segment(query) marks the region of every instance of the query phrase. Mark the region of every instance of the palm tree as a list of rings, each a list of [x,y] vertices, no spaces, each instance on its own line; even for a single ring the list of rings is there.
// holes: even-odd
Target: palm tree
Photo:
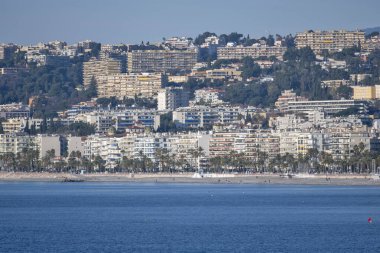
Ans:
[[[89,159],[87,157],[83,156],[82,156],[80,160],[81,167],[83,168],[88,172],[86,173],[90,173],[93,167],[93,165]]]
[[[169,164],[170,158],[168,149],[164,148],[157,148],[155,152],[155,160],[157,161],[158,165],[160,171],[163,172],[167,171],[169,167]]]
[[[200,158],[204,156],[204,151],[202,147],[198,147],[197,149],[191,149],[190,148],[189,153],[192,157],[194,161],[194,168],[196,168],[199,173],[200,167]]]
[[[183,171],[188,167],[187,164],[188,166],[188,161],[186,159],[185,155],[181,154],[183,155],[180,155],[178,159],[175,160],[175,165],[177,169],[178,170]]]
[[[300,153],[299,153],[297,158],[297,162],[298,172],[305,172],[305,168],[308,163],[307,162],[307,156]]]
[[[7,153],[3,154],[3,159],[4,167],[5,167],[7,171],[14,171],[15,169],[16,163],[16,159],[15,154],[11,153]]]
[[[259,165],[259,171],[261,172],[265,172],[267,166],[265,166],[266,163],[268,158],[268,154],[266,152],[258,151],[257,162],[258,167]]]
[[[96,155],[93,162],[95,170],[97,170],[101,172],[104,172],[105,168],[106,161],[102,159],[103,158],[99,155]]]
[[[210,168],[211,172],[219,172],[221,169],[221,160],[222,160],[220,156],[215,156],[217,157],[211,157],[209,161],[210,165]]]
[[[362,152],[361,157],[361,162],[362,166],[360,166],[360,170],[359,173],[366,172],[364,173],[369,173],[370,171],[372,159],[372,155],[370,151],[368,150],[366,150]],[[363,171],[364,169],[365,167],[365,171]]]
[[[46,153],[44,157],[42,159],[42,164],[45,169],[51,169],[52,164],[52,160],[55,156],[55,150],[53,149],[46,151]]]
[[[317,149],[313,148],[308,150],[306,156],[307,160],[308,160],[312,170],[316,170],[315,169],[319,170],[319,160],[318,162],[319,151]]]
[[[74,169],[77,170],[77,169],[80,164],[78,160],[77,159],[77,153],[74,151],[72,151],[69,156],[68,161],[68,166],[70,170]]]
[[[327,174],[328,170],[333,163],[334,162],[331,154],[327,153],[324,151],[322,151],[319,156],[320,157],[321,165],[323,166],[325,174],[326,172]]]

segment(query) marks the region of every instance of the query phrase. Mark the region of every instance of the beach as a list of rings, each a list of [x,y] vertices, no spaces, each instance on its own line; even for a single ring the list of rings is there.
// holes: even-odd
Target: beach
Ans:
[[[380,179],[378,175],[352,174],[326,174],[313,175],[305,174],[292,175],[266,174],[207,174],[201,175],[192,173],[170,174],[161,173],[153,174],[143,173],[139,174],[123,173],[105,173],[83,174],[57,173],[48,173],[44,172],[40,173],[6,172],[0,172],[0,181],[17,182],[17,181],[66,182],[107,182],[144,183],[186,183],[229,184],[289,184],[312,185],[361,185],[380,186]]]

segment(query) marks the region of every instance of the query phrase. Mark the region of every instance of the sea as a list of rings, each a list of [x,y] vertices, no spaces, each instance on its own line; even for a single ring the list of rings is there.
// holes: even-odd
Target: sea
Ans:
[[[380,252],[380,187],[287,185],[203,184],[125,183],[103,183],[75,182],[71,183],[43,182],[0,182],[0,252],[132,252],[346,252]],[[369,216],[373,222],[368,221]]]

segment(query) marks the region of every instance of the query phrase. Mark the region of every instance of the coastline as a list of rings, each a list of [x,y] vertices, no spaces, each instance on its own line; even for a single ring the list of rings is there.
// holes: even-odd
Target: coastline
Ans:
[[[371,175],[355,175],[351,174],[343,175],[297,175],[290,177],[282,177],[277,174],[213,174],[209,176],[197,178],[193,177],[194,173],[172,174],[139,174],[121,173],[105,174],[107,173],[87,174],[82,175],[66,173],[44,173],[4,172],[0,172],[0,182],[86,182],[113,182],[136,183],[169,183],[224,184],[267,184],[312,185],[332,185],[355,186],[380,186],[380,177]]]

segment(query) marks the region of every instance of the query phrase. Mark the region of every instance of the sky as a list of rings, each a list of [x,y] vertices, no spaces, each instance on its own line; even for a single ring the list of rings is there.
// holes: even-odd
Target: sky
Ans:
[[[87,0],[0,0],[0,43],[32,44],[57,40],[73,43],[87,39],[104,43],[125,43],[156,42],[161,41],[163,37],[182,36],[194,37],[206,31],[214,32],[218,34],[236,32],[256,38],[270,34],[293,34],[310,29],[317,30],[345,29],[350,30],[380,26],[380,0],[232,0]]]

